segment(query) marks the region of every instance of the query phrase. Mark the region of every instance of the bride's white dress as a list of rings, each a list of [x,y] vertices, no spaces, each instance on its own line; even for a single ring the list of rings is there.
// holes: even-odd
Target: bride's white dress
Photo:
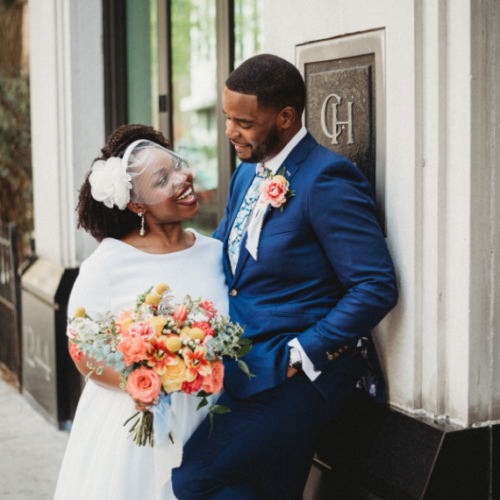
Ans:
[[[123,423],[135,413],[134,403],[126,392],[116,392],[102,388],[90,381],[86,385],[79,403],[58,481],[55,500],[175,500],[170,481],[159,491],[156,487],[157,472],[168,473],[169,466],[157,451],[149,446],[139,447],[135,445]],[[79,305],[85,307],[89,316],[95,319],[109,311],[118,316],[122,309],[133,307],[138,294],[159,283],[168,283],[178,303],[187,295],[212,300],[220,314],[228,315],[228,297],[222,265],[222,245],[219,241],[201,235],[191,229],[196,238],[195,244],[187,250],[164,255],[148,254],[117,240],[105,238],[98,248],[82,265],[70,298],[68,311],[70,316]],[[172,396],[172,405],[180,425],[181,440],[184,444],[206,415],[206,409],[195,412],[198,402],[196,397],[175,392]]]

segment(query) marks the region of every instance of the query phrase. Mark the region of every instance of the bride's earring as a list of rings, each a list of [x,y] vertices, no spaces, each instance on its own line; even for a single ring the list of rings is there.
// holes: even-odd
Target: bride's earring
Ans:
[[[141,219],[141,228],[139,233],[141,237],[145,236],[145,221],[143,212],[139,212],[138,214]]]

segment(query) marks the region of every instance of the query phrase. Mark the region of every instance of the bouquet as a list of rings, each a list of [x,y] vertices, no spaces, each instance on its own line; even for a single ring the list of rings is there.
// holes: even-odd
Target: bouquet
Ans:
[[[209,405],[208,396],[219,393],[223,386],[224,373],[223,356],[234,360],[249,377],[253,376],[245,362],[240,359],[251,350],[251,340],[242,337],[245,328],[231,322],[228,316],[218,315],[213,302],[186,296],[181,304],[174,304],[168,285],[160,284],[138,296],[135,306],[115,318],[108,312],[105,317],[97,320],[90,318],[83,307],[79,307],[69,321],[71,347],[70,352],[72,358],[79,361],[83,354],[105,365],[95,366],[90,360],[86,363],[90,371],[85,378],[87,382],[93,373],[101,374],[105,366],[114,368],[122,378],[121,388],[127,391],[133,398],[148,401],[160,396],[161,413],[156,406],[149,412],[138,412],[126,421],[124,426],[137,417],[130,430],[137,445],[160,444],[160,440],[155,438],[154,425],[154,413],[159,419],[162,412],[162,427],[156,426],[157,435],[161,432],[162,440],[167,432],[173,442],[168,426],[170,406],[170,394],[177,391],[195,395],[200,398],[199,409]],[[214,414],[226,413],[230,409],[219,405],[212,405],[207,409],[212,427]]]

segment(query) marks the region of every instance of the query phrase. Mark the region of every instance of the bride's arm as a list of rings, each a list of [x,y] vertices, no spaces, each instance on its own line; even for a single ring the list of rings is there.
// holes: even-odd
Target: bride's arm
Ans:
[[[85,377],[91,370],[86,363],[90,362],[97,367],[103,366],[104,368],[101,375],[98,375],[95,371],[90,377],[95,384],[107,389],[117,391],[121,391],[120,387],[121,379],[119,373],[112,367],[108,367],[104,366],[104,362],[98,362],[86,355],[82,355],[80,361],[74,360],[76,366],[80,373]],[[68,340],[68,349],[71,349],[72,344],[70,340]]]
[[[112,310],[112,305],[111,296],[107,282],[105,269],[96,266],[91,262],[85,262],[81,267],[79,275],[72,290],[68,306],[68,312],[71,317],[77,307],[84,307],[91,318],[95,318],[102,317],[108,310]],[[100,375],[95,372],[90,377],[92,382],[106,389],[114,391],[121,391],[120,387],[121,381],[119,373],[112,367],[106,367],[104,362],[98,362],[94,359],[82,354],[80,361],[74,361],[77,368],[82,375],[86,376],[91,370],[87,365],[89,361],[96,367],[102,366],[103,370]],[[159,400],[147,401],[134,400],[137,410],[146,411],[152,404],[158,404]],[[72,344],[69,340],[68,347],[70,350]]]
[[[90,372],[90,368],[88,368],[87,363],[89,361],[96,367],[104,366],[104,368],[101,374],[99,375],[95,372],[90,376],[91,380],[97,385],[106,389],[116,391],[123,391],[120,387],[121,382],[121,378],[118,372],[112,367],[106,367],[103,362],[96,362],[94,359],[82,354],[80,361],[74,360],[76,366],[80,373],[85,376]],[[154,400],[148,401],[133,399],[134,402],[138,411],[148,411],[152,405],[155,405],[159,404],[159,398],[155,398]],[[68,340],[68,349],[70,350],[72,345],[71,341]]]

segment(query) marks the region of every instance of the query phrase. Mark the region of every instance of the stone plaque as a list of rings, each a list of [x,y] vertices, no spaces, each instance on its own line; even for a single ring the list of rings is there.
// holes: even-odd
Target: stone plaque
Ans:
[[[376,156],[375,103],[374,53],[355,57],[305,64],[305,76],[307,92],[306,119],[306,127],[320,144],[344,156],[357,165],[367,178],[375,191],[376,188]]]
[[[319,143],[351,160],[364,174],[374,189],[378,219],[385,234],[385,177],[386,143],[385,64],[385,31],[381,29],[367,32],[340,36],[331,39],[305,43],[296,47],[296,64],[306,83],[307,99],[304,115],[304,124]]]

